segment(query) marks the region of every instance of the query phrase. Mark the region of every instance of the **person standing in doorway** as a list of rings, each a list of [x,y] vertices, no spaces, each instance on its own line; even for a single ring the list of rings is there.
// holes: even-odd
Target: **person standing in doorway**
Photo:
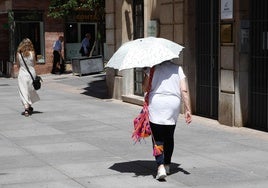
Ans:
[[[57,69],[57,65],[60,64],[60,73],[63,73],[65,70],[65,65],[64,60],[62,54],[62,43],[64,39],[63,36],[59,36],[58,40],[54,42],[53,47],[53,67],[51,73],[54,74],[55,74]]]
[[[185,75],[181,66],[175,64],[170,61],[166,61],[154,67],[154,71],[153,75],[148,75],[151,73],[147,68],[145,72],[145,76],[143,84],[143,88],[144,92],[148,92],[149,88],[149,77],[153,76],[152,77],[151,86],[149,93],[149,102],[148,106],[149,114],[150,125],[152,133],[153,145],[157,144],[156,145],[163,149],[163,151],[155,157],[156,162],[158,167],[156,179],[163,180],[170,172],[170,168],[171,160],[174,148],[174,133],[180,109],[181,100],[183,100],[184,108],[185,120],[187,124],[191,123],[192,119],[190,104],[189,94]]]
[[[88,56],[90,55],[91,47],[90,41],[91,39],[91,35],[90,33],[86,33],[86,34],[84,38],[81,43],[81,47],[80,52],[82,56]]]

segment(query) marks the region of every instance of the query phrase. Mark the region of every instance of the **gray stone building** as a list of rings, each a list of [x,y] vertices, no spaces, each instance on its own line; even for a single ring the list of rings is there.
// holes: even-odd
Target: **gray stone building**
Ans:
[[[268,131],[267,115],[268,97],[267,67],[268,47],[268,15],[266,11],[268,7],[268,1],[263,0],[152,0],[106,0],[106,60],[108,60],[123,43],[138,38],[153,35],[171,40],[185,46],[180,62],[187,76],[191,95],[193,114],[218,120],[221,124],[240,127],[245,126],[261,130]],[[143,94],[141,90],[142,74],[140,69],[118,71],[113,69],[107,69],[107,83],[110,95],[114,98],[133,103],[142,104]]]

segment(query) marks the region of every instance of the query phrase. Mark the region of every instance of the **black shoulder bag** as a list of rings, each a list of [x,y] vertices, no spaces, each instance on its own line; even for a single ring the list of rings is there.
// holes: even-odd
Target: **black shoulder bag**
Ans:
[[[23,57],[21,51],[20,53],[21,57],[24,63],[27,70],[31,77],[33,81],[33,86],[35,90],[39,90],[41,88],[41,84],[42,78],[39,76],[37,76],[34,78],[29,69]]]

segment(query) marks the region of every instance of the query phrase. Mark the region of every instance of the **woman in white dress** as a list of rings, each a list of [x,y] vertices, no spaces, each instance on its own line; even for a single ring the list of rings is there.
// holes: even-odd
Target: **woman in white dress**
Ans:
[[[32,104],[40,100],[39,96],[36,91],[32,85],[33,81],[23,61],[24,58],[24,60],[28,67],[33,77],[35,78],[36,74],[34,67],[35,63],[35,53],[33,45],[30,39],[27,38],[22,40],[22,41],[19,45],[17,51],[17,63],[19,67],[18,80],[19,95],[25,110],[23,114],[27,117],[32,114],[33,110]],[[22,58],[23,55],[23,59]]]

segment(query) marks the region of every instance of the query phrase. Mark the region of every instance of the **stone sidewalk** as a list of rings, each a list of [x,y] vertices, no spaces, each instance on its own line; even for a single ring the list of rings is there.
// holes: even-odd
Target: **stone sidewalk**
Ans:
[[[155,181],[156,167],[151,148],[150,138],[139,144],[134,145],[131,139],[132,125],[133,118],[137,115],[142,107],[107,98],[104,79],[106,74],[96,74],[79,77],[71,74],[63,75],[43,75],[44,82],[39,93],[41,100],[34,105],[34,114],[27,118],[21,115],[23,109],[18,96],[16,79],[0,78],[0,188],[94,188],[98,187],[105,188],[133,187],[204,188],[266,188],[268,184],[268,133],[253,130],[245,128],[235,128],[224,126],[213,120],[194,116],[191,126],[186,126],[181,115],[175,133],[175,147],[171,175],[167,177],[165,182]]]

